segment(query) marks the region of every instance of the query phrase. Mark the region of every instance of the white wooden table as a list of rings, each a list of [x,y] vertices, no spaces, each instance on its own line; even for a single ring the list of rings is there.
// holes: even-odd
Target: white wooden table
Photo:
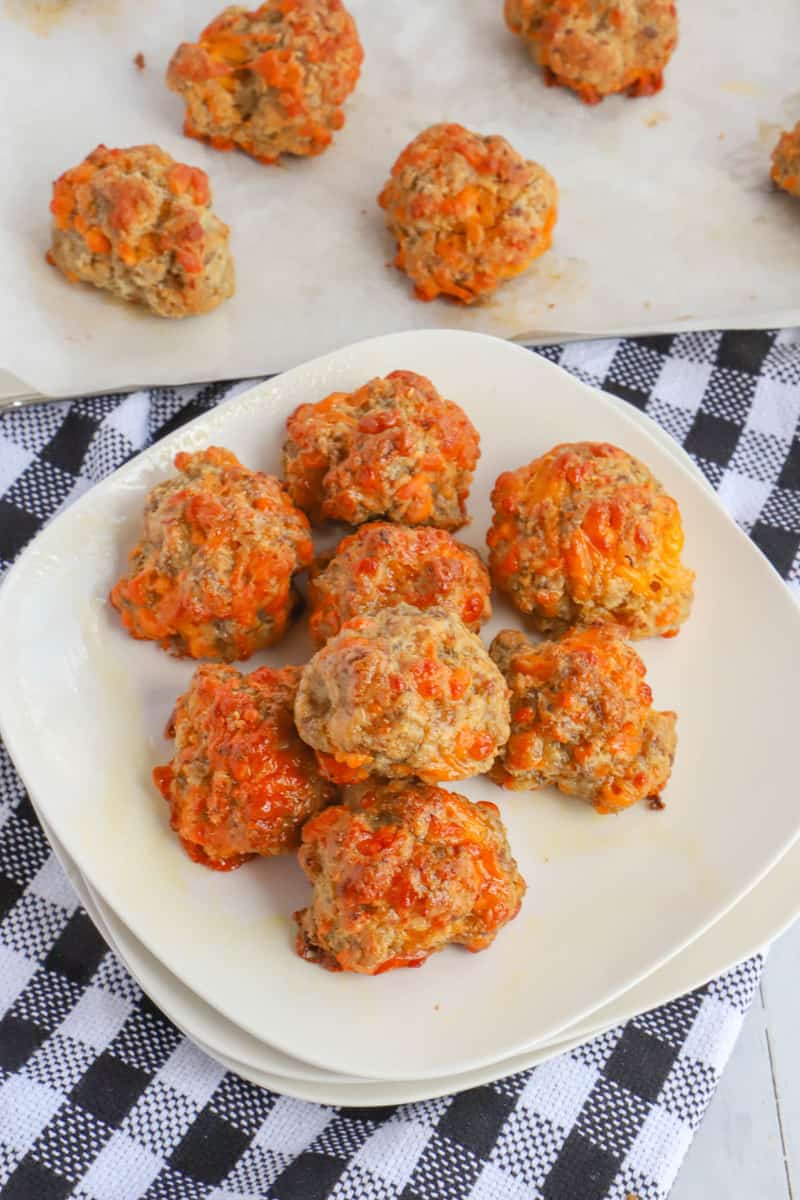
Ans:
[[[676,1180],[669,1200],[800,1200],[800,921],[770,949],[758,996],[757,994],[725,1073]]]

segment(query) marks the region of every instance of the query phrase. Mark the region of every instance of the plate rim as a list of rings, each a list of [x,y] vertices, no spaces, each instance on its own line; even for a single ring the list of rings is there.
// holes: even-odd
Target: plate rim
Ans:
[[[602,1023],[596,1028],[577,1030],[575,1036],[548,1044],[525,1055],[526,1062],[500,1060],[478,1072],[468,1073],[472,1076],[468,1081],[457,1075],[430,1080],[422,1095],[412,1090],[412,1082],[408,1083],[408,1091],[402,1092],[402,1082],[351,1079],[318,1081],[292,1076],[282,1076],[238,1059],[212,1046],[191,1032],[191,1026],[175,1016],[172,1008],[156,1001],[158,1007],[181,1031],[203,1051],[230,1071],[256,1084],[308,1102],[340,1106],[349,1103],[334,1091],[325,1092],[325,1088],[352,1088],[361,1107],[370,1107],[421,1102],[483,1085],[541,1064],[549,1059],[573,1050],[649,1009],[636,1007],[627,1017]],[[131,968],[126,954],[105,921],[105,902],[93,893],[91,887],[82,877],[79,868],[73,867],[83,882],[83,888],[76,888],[87,910],[111,948],[121,959],[142,990],[152,998],[151,992],[143,985],[137,971]],[[751,943],[746,951],[710,973],[708,978],[712,978],[758,952],[784,933],[800,916],[800,897],[797,898],[791,916],[784,918],[766,942]],[[151,955],[155,959],[159,972],[171,973],[169,967]],[[682,988],[661,1003],[667,1003],[685,993]],[[707,982],[699,976],[688,990]],[[130,933],[121,918],[112,912],[112,917]],[[401,1088],[401,1095],[394,1091],[380,1092],[381,1087],[389,1089]],[[48,839],[53,846],[52,835],[43,823]],[[796,845],[786,853],[799,853]],[[65,865],[54,845],[54,852]],[[781,869],[782,858],[774,869]]]

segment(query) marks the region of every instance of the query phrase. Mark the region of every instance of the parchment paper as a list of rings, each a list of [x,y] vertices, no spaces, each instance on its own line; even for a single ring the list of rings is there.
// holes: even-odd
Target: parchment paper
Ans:
[[[259,374],[285,368],[353,340],[404,328],[446,326],[532,339],[713,327],[759,327],[800,322],[800,202],[771,189],[769,155],[780,129],[800,118],[800,6],[796,0],[679,0],[681,37],[661,94],[647,99],[612,98],[590,109],[564,89],[548,89],[519,42],[503,26],[501,0],[349,0],[367,53],[363,73],[334,146],[320,158],[267,168],[238,153],[217,153],[181,136],[182,103],[164,84],[165,67],[176,44],[195,35],[222,4],[211,0],[0,0],[0,173],[0,365],[37,391],[55,395]],[[50,181],[100,142],[117,146],[152,141],[210,173],[217,211],[231,226],[238,281],[237,296],[212,315],[175,322],[158,319],[85,286],[69,286],[47,263]],[[422,127],[439,120],[455,120],[484,133],[501,132],[524,154],[545,164],[560,184],[561,210],[552,252],[486,303],[467,310],[448,301],[415,302],[407,278],[389,266],[394,249],[375,198],[397,153]],[[132,62],[138,51],[146,58],[143,72]]]

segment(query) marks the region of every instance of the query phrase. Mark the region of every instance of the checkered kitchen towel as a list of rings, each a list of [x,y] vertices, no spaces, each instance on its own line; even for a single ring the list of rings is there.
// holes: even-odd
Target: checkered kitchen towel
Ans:
[[[200,1200],[602,1200],[662,1200],[671,1183],[721,1074],[759,980],[761,959],[751,960],[697,991],[532,1070],[456,1096],[388,1109],[336,1109],[304,1103],[255,1087],[226,1072],[187,1041],[148,1001],[95,932],[51,853],[13,768],[0,749],[0,1196],[5,1200]],[[647,411],[688,449],[734,515],[794,589],[800,590],[800,331],[687,335],[607,341],[546,349],[545,356]],[[0,419],[0,568],[8,564],[44,522],[133,453],[231,393],[229,384],[109,396],[13,413]]]

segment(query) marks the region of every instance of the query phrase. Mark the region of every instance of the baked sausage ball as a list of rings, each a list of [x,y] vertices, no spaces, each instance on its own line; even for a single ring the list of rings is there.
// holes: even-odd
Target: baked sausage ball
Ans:
[[[795,196],[800,197],[800,120],[792,130],[783,132],[773,152],[772,159],[772,178],[776,185]]]
[[[181,94],[186,105],[185,134],[209,142],[215,149],[228,150],[236,146],[263,163],[275,163],[281,154],[316,155],[325,150],[345,120],[341,106],[356,86],[364,54],[353,19],[339,0],[268,0],[252,12],[237,6],[226,8],[201,34],[198,43],[184,43],[177,49],[168,67],[168,87]]]
[[[299,860],[313,887],[312,905],[296,914],[298,929],[296,949],[302,957],[335,971],[345,970],[375,975],[397,967],[420,967],[430,954],[450,943],[460,943],[473,952],[488,948],[500,928],[518,914],[526,886],[512,857],[498,809],[490,803],[473,804],[463,796],[416,782],[374,783],[346,789],[344,801],[313,818],[303,829]]]
[[[295,503],[309,514],[315,525],[329,518],[357,525],[380,516],[407,525],[427,524],[455,531],[467,522],[466,503],[474,469],[479,457],[479,434],[459,406],[440,395],[429,379],[402,369],[368,382],[353,393],[335,392],[316,404],[302,404],[287,421],[288,437],[282,453],[286,486]]]
[[[336,634],[346,620],[404,602],[421,610],[439,607],[456,614],[471,631],[476,632],[491,615],[489,572],[477,553],[457,541],[446,531],[428,527],[411,528],[384,522],[370,522],[340,542],[335,552],[322,558],[311,570],[309,591],[311,636],[318,647]]]
[[[110,598],[133,637],[156,640],[174,655],[225,660],[243,659],[278,640],[286,630],[298,598],[292,587],[292,575],[309,564],[314,554],[306,516],[294,507],[276,478],[245,468],[229,450],[212,447],[200,452],[177,454],[174,461],[179,474],[153,487],[145,504],[143,533],[129,557],[129,571],[113,588]]]
[[[525,41],[534,60],[544,68],[546,83],[563,85],[575,91],[585,103],[596,104],[609,94],[626,91],[632,97],[652,95],[662,88],[664,71],[677,42],[678,20],[674,0],[505,0],[505,16],[508,27]]]
[[[335,797],[335,788],[319,774],[313,752],[300,740],[294,726],[292,711],[301,668],[287,667],[277,671],[265,666],[245,676],[230,666],[202,665],[196,671],[187,691],[178,699],[167,734],[176,738],[175,756],[170,764],[154,769],[154,781],[171,808],[171,823],[191,859],[218,870],[234,869],[255,855],[269,856],[287,852],[299,845],[301,825]]]
[[[81,281],[109,291],[127,301],[144,305],[159,316],[177,318],[210,311],[235,293],[234,270],[228,244],[229,228],[212,212],[208,177],[202,170],[177,162],[155,144],[110,150],[101,144],[80,164],[55,180],[50,208],[53,215],[52,245],[47,257],[71,282]]]
[[[493,492],[494,520],[487,536],[490,552],[490,568],[494,582],[543,633],[559,632],[571,624],[612,622],[624,625],[630,637],[674,636],[691,610],[694,574],[681,564],[683,533],[679,507],[645,465],[614,445],[587,442],[560,445],[530,464],[499,476]]]
[[[304,671],[294,708],[299,735],[315,749],[323,772],[338,782],[358,781],[372,774],[390,778],[415,776],[429,783],[462,779],[488,771],[509,730],[507,690],[502,676],[480,641],[452,614],[436,607],[424,613],[404,603],[368,616],[351,619],[312,659]]]
[[[405,271],[415,286],[416,297],[427,301],[444,294],[468,304],[494,291],[499,284],[518,275],[550,247],[557,214],[557,184],[543,167],[520,156],[502,136],[480,136],[457,124],[437,124],[420,133],[400,154],[377,201],[386,212],[386,222],[397,243],[396,266]]]
[[[676,713],[652,709],[652,692],[644,680],[645,666],[618,626],[595,626],[571,629],[561,639],[533,645],[518,631],[504,631],[495,638],[489,652],[504,674],[511,690],[511,737],[492,768],[492,778],[501,785],[516,790],[536,789],[549,784],[591,802],[599,813],[617,812],[646,797],[656,798],[669,779],[676,746]]]

